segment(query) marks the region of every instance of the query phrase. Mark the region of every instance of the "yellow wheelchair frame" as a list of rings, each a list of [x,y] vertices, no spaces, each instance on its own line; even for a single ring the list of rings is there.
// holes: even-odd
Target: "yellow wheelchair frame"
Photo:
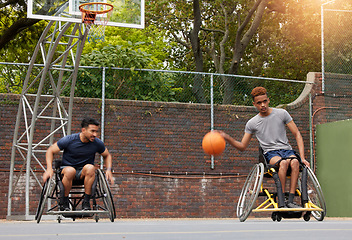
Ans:
[[[237,205],[237,216],[241,222],[245,221],[251,212],[259,213],[260,212],[272,212],[271,220],[280,222],[284,218],[300,218],[304,212],[303,219],[309,222],[311,214],[317,221],[322,221],[326,213],[326,206],[322,190],[318,181],[312,170],[301,163],[299,178],[295,195],[301,198],[302,208],[285,208],[284,197],[289,193],[283,193],[280,180],[277,173],[278,166],[268,165],[260,148],[259,159],[259,163],[254,166],[247,177]],[[269,189],[263,186],[263,181],[264,177],[273,178],[276,186],[276,192],[270,192]],[[258,197],[263,197],[266,199],[255,206]]]

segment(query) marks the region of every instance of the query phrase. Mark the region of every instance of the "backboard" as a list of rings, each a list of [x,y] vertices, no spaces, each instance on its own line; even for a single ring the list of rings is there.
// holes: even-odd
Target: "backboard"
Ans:
[[[30,18],[69,22],[82,22],[81,16],[81,12],[79,10],[79,5],[90,2],[102,2],[112,4],[114,7],[111,18],[107,25],[110,26],[124,27],[135,28],[144,28],[144,4],[145,0],[28,0],[27,16]]]

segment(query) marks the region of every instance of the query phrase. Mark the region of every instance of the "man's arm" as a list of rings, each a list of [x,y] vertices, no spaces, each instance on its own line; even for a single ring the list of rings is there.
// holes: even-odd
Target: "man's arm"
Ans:
[[[245,133],[240,143],[239,141],[238,141],[233,138],[224,132],[222,131],[218,131],[225,140],[234,147],[240,151],[244,151],[248,146],[251,139],[252,135],[248,133]]]
[[[301,134],[298,128],[294,122],[293,120],[287,124],[287,126],[294,136],[296,140],[297,144],[297,145],[299,152],[300,158],[301,156],[302,163],[309,167],[309,165],[310,165],[308,161],[306,161],[304,153],[304,142]]]
[[[54,155],[55,154],[60,152],[60,150],[56,143],[54,143],[54,144],[50,146],[46,152],[46,162],[47,168],[43,175],[43,179],[45,183],[47,179],[53,176],[53,170],[52,166]]]
[[[106,174],[107,180],[110,182],[111,186],[114,182],[114,179],[112,173],[112,157],[107,148],[106,148],[104,152],[100,155],[102,155],[104,159],[104,161],[106,164]]]

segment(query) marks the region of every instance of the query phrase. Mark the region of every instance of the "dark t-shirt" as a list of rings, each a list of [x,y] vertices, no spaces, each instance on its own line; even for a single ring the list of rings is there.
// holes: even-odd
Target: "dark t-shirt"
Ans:
[[[63,150],[62,166],[67,166],[82,167],[87,164],[94,164],[95,154],[97,153],[102,154],[105,150],[105,145],[100,139],[96,138],[93,142],[83,143],[80,139],[80,133],[69,135],[60,139],[57,143],[60,150]]]

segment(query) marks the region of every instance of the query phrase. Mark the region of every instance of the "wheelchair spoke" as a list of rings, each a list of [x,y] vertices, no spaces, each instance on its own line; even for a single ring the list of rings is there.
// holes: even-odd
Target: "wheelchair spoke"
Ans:
[[[307,168],[307,185],[308,199],[311,204],[324,210],[322,211],[312,211],[311,213],[314,218],[319,221],[323,220],[326,214],[326,206],[325,201],[322,190],[318,181],[312,170],[309,168]],[[299,188],[301,188],[301,182],[299,178]]]
[[[53,197],[54,191],[56,187],[53,178],[50,178],[45,182],[43,187],[42,190],[41,195],[36,213],[35,218],[38,224],[39,223],[41,219],[42,215],[44,211],[45,205],[48,199]]]
[[[326,213],[326,208],[324,196],[319,183],[316,177],[313,172],[309,167],[308,170],[308,178],[307,182],[308,192],[308,197],[311,202],[324,210],[323,212],[317,211],[313,211],[312,214],[315,219],[319,221],[322,221]]]
[[[259,163],[254,166],[251,171],[246,180],[239,199],[237,207],[237,216],[239,217],[240,221],[245,221],[248,216],[251,212],[254,204],[258,196],[260,188],[262,183],[264,171],[264,167],[262,163]]]
[[[107,213],[108,212],[111,222],[114,222],[115,217],[116,217],[114,204],[113,201],[111,192],[106,180],[104,173],[99,169],[98,168],[98,173],[97,173],[99,177],[98,180],[98,188],[97,190],[99,194],[98,194],[100,199],[101,198],[104,204],[104,207],[100,206],[99,207],[106,209]]]

